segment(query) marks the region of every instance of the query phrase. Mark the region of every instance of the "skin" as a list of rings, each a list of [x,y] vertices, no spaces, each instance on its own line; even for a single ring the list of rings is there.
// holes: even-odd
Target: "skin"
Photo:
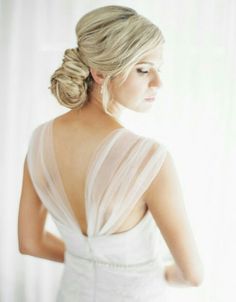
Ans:
[[[122,76],[120,75],[115,78],[111,81],[110,88],[111,95],[113,106],[113,114],[118,122],[124,108],[138,112],[144,112],[150,109],[154,102],[147,102],[144,98],[157,95],[157,91],[161,86],[161,82],[159,73],[159,69],[162,64],[163,60],[162,61],[163,46],[159,46],[150,51],[134,66],[125,82],[120,86]],[[101,95],[100,91],[106,75],[99,72],[92,68],[89,68],[94,80],[93,88],[89,97],[89,101],[86,106],[79,110],[72,110],[75,111],[82,111],[83,113],[84,119],[93,121],[98,120],[98,114],[102,121],[106,120],[108,124],[113,119],[103,112],[101,100]],[[141,63],[143,62],[149,62],[147,63]],[[149,63],[154,65],[147,64]]]
[[[132,69],[128,77],[124,83],[120,87],[121,76],[119,76],[112,81],[111,89],[113,98],[123,107],[137,112],[144,112],[150,109],[153,104],[152,102],[147,102],[145,98],[156,95],[158,90],[161,86],[161,82],[159,72],[158,70],[162,63],[162,47],[157,47],[142,58]],[[146,62],[148,63],[141,63]]]
[[[91,68],[90,70],[94,80],[93,88],[89,97],[89,101],[81,110],[75,109],[71,110],[56,119],[58,127],[62,129],[61,134],[64,130],[64,144],[59,144],[58,150],[62,154],[61,158],[67,158],[63,154],[63,146],[77,140],[79,135],[93,138],[90,142],[87,138],[87,144],[95,144],[89,146],[92,151],[95,146],[107,133],[116,128],[122,126],[119,119],[124,108],[139,112],[144,112],[150,109],[154,103],[145,101],[146,97],[156,95],[161,85],[160,76],[158,70],[162,62],[162,47],[157,47],[148,53],[134,66],[125,82],[120,86],[120,77],[113,78],[110,87],[115,118],[110,117],[103,111],[100,90],[105,78],[105,75]],[[197,286],[202,282],[203,274],[203,267],[190,226],[185,208],[184,200],[179,179],[171,155],[168,153],[159,173],[143,196],[146,204],[153,216],[173,256],[175,262],[165,268],[165,278],[171,284],[178,286]],[[21,253],[64,263],[65,244],[61,239],[44,230],[47,211],[38,197],[33,187],[25,160],[22,188],[19,211],[18,228],[19,249]],[[140,207],[138,214],[139,219],[143,216]],[[63,127],[61,125],[69,125],[70,129]],[[73,178],[68,174],[68,180]],[[85,150],[84,154],[91,155]],[[82,161],[86,163],[86,157]],[[84,170],[82,165],[80,170]]]

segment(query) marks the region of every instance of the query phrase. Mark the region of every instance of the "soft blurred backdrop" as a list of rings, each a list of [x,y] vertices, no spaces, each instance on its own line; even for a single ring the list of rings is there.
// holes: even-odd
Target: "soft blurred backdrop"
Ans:
[[[51,302],[55,299],[63,267],[63,264],[20,254],[18,249],[17,228],[18,211],[23,172],[23,163],[32,131],[36,126],[69,110],[59,105],[48,89],[51,74],[61,65],[63,53],[66,48],[76,47],[75,25],[83,14],[99,6],[114,4],[130,6],[151,20],[160,27],[165,37],[164,64],[161,71],[163,86],[153,107],[146,113],[136,113],[127,110],[122,117],[122,122],[127,128],[160,141],[166,145],[174,158],[180,179],[191,224],[205,267],[205,279],[203,284],[196,288],[170,288],[168,302],[215,302],[236,301],[236,259],[236,221],[235,217],[236,209],[235,187],[236,175],[236,58],[236,1],[232,0],[166,0],[124,1],[32,0],[2,0],[0,6],[0,62],[1,66],[0,115],[1,146],[0,151],[0,199],[0,302]],[[49,215],[47,222],[47,228],[59,235]],[[163,241],[163,257],[167,259],[171,257]]]

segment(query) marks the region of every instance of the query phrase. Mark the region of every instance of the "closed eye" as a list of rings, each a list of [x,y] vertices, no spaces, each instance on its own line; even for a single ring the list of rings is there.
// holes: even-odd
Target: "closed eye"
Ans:
[[[139,69],[137,69],[137,72],[140,73],[146,74],[150,71]]]
[[[143,74],[148,74],[149,72],[149,70],[143,70],[139,68],[138,67],[137,72]],[[161,72],[161,70],[159,69],[156,70],[159,72]]]

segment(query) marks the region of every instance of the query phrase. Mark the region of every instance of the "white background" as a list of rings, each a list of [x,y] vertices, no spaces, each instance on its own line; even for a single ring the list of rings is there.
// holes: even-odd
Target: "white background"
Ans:
[[[59,105],[49,91],[50,77],[56,68],[60,67],[65,49],[76,47],[75,25],[83,14],[99,6],[114,4],[130,6],[159,26],[165,38],[164,66],[161,73],[163,86],[156,102],[147,113],[125,112],[122,118],[124,126],[141,134],[155,138],[166,145],[174,158],[181,182],[186,204],[192,227],[205,267],[205,278],[203,284],[196,288],[170,288],[168,302],[215,302],[236,301],[236,279],[235,275],[236,267],[236,221],[235,217],[236,209],[235,187],[236,177],[236,59],[236,1],[231,0],[195,0],[95,1],[61,0],[45,1],[2,0],[0,8],[0,67],[1,76],[0,103],[0,131],[1,135],[0,164],[0,302],[52,302],[55,298],[63,268],[63,264],[20,254],[18,249],[17,228],[18,211],[23,172],[23,162],[32,130],[38,125],[69,110]],[[57,234],[57,230],[49,217],[46,226]]]

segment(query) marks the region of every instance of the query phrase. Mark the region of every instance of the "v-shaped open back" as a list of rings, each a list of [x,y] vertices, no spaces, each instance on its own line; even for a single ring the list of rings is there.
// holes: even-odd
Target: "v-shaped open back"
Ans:
[[[27,155],[28,168],[35,188],[44,205],[56,220],[67,227],[80,232],[82,236],[87,237],[108,236],[113,234],[122,224],[134,208],[140,198],[146,190],[159,170],[164,160],[166,153],[166,148],[152,139],[138,135],[124,128],[117,128],[112,131],[102,139],[93,152],[90,158],[86,175],[84,196],[87,226],[87,236],[82,233],[79,223],[74,214],[62,181],[55,155],[53,136],[53,119],[35,128],[32,135]]]
[[[115,129],[111,131],[101,140],[93,151],[88,163],[87,168],[85,175],[85,180],[84,197],[83,199],[85,203],[86,213],[86,221],[88,221],[88,216],[87,212],[88,208],[87,201],[86,202],[88,194],[89,195],[88,191],[89,185],[89,178],[93,176],[91,176],[93,172],[91,169],[92,165],[93,167],[93,162],[97,156],[97,154],[102,146],[108,142],[108,140],[112,140],[116,138],[120,131],[127,131],[128,130],[122,127]],[[52,148],[52,157],[55,158],[55,168],[57,172],[59,178],[59,182],[60,182],[63,189],[66,200],[67,203],[74,218],[77,223],[78,227],[83,235],[88,238],[88,233],[87,231],[85,235],[82,231],[82,229],[78,220],[72,208],[70,200],[67,194],[65,189],[65,185],[63,183],[58,163],[56,157],[55,147],[54,140],[55,135],[54,134],[54,123],[55,119],[50,121],[52,122],[48,125],[49,128],[49,134],[51,142]]]

